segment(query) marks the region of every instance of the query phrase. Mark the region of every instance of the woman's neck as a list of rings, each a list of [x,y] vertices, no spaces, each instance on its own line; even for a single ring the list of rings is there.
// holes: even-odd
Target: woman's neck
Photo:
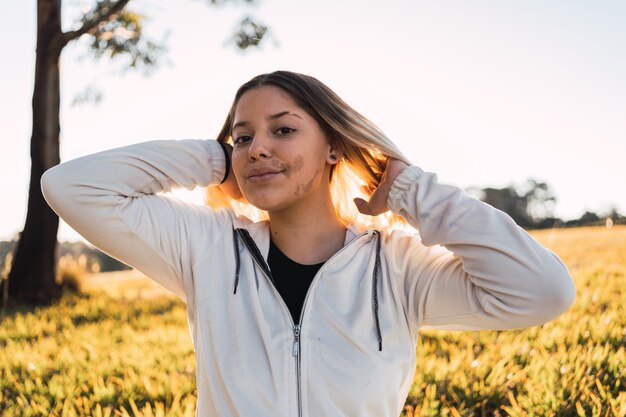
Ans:
[[[316,205],[305,205],[287,210],[269,213],[271,238],[275,245],[288,257],[294,261],[303,264],[314,264],[326,261],[343,246],[345,241],[346,227],[339,219],[330,201],[320,206]]]

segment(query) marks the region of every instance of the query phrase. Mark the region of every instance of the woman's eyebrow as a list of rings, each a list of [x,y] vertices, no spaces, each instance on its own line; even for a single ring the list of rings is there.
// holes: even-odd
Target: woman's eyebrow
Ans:
[[[301,119],[302,119],[298,114],[288,111],[284,111],[268,116],[267,119],[270,120],[274,120],[286,115],[292,115]],[[248,124],[250,123],[247,121],[239,121],[233,125],[232,129],[235,129],[236,127],[249,125]]]
[[[291,115],[301,118],[298,114],[292,112],[286,111],[285,111],[272,115],[268,116],[268,119],[273,120],[281,117],[285,115]]]

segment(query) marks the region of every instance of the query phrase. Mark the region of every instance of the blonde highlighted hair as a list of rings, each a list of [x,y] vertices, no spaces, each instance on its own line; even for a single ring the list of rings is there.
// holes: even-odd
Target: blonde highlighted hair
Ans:
[[[352,108],[327,86],[315,78],[307,75],[286,71],[277,71],[271,73],[258,75],[239,88],[217,140],[226,143],[232,144],[231,134],[235,110],[240,98],[249,90],[263,86],[274,86],[283,90],[305,111],[317,121],[327,136],[332,146],[339,151],[342,157],[338,163],[331,168],[331,192],[336,212],[342,221],[353,224],[361,229],[372,227],[378,229],[397,226],[402,227],[406,225],[402,218],[389,212],[375,217],[360,214],[352,200],[356,197],[368,198],[379,185],[388,156],[411,164],[398,148],[381,130],[365,117]],[[227,196],[217,187],[210,186],[205,189],[205,203],[214,208],[226,206],[231,208],[238,214],[242,214],[254,220],[267,219],[267,214],[253,206],[235,200]]]

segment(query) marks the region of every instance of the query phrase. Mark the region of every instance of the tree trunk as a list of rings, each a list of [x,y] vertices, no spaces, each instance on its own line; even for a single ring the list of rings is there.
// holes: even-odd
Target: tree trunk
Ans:
[[[60,123],[59,119],[60,97],[60,83],[59,60],[63,44],[61,40],[61,0],[37,0],[37,38],[36,61],[34,90],[32,102],[33,114],[33,127],[31,139],[31,169],[27,215],[25,225],[20,237],[9,278],[9,294],[13,300],[41,304],[47,303],[61,296],[61,288],[56,282],[56,250],[59,219],[46,203],[41,192],[40,179],[44,171],[60,162],[59,143]]]

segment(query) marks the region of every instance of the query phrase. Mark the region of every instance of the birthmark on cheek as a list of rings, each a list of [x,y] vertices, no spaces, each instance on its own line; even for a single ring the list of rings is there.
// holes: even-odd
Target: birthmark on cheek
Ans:
[[[299,154],[300,155],[297,155],[292,164],[294,173],[295,172],[298,172],[303,168],[304,164],[304,159],[303,155]]]
[[[291,176],[289,166],[282,162],[278,160],[273,160],[271,163],[271,167],[276,170],[281,171],[282,171],[284,175],[288,177]]]
[[[294,174],[302,170],[302,169],[304,165],[304,159],[303,155],[299,154],[295,158],[288,168],[286,166],[285,176],[288,178],[292,176]]]
[[[280,162],[281,161],[276,160],[272,160],[271,164],[272,168],[277,169],[282,169],[286,167]]]
[[[320,173],[320,169],[318,168],[312,178],[307,182],[303,184],[304,183],[299,183],[296,187],[293,194],[296,197],[300,196],[309,192],[310,192],[313,187],[314,183],[316,179]]]

